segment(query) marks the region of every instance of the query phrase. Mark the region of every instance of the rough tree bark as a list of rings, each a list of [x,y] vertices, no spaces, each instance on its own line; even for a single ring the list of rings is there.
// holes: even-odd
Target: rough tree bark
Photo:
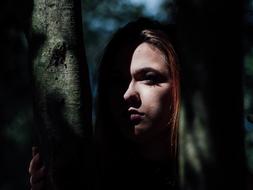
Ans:
[[[90,142],[92,130],[91,125],[91,99],[88,72],[87,64],[85,62],[85,54],[83,42],[81,15],[81,1],[77,0],[34,0],[34,4],[31,25],[31,39],[32,62],[34,85],[34,90],[36,129],[38,135],[39,145],[44,164],[48,170],[47,185],[46,189],[80,189],[88,186],[89,178],[89,156]]]
[[[193,190],[234,189],[245,189],[245,161],[243,121],[242,71],[242,31],[243,1],[188,1],[178,0],[178,32],[180,41],[182,70],[182,103],[183,107],[182,114],[184,121],[181,125],[180,141],[182,189]]]

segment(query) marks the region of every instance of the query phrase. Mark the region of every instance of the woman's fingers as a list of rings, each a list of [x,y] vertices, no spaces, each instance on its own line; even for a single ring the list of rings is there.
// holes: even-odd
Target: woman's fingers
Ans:
[[[44,181],[44,177],[46,176],[45,169],[44,165],[43,167],[42,167],[31,175],[30,180],[30,184],[34,184],[38,183],[42,181]]]
[[[40,157],[39,153],[36,153],[32,159],[29,166],[29,172],[32,176],[33,174],[34,173],[39,169],[40,161]]]
[[[31,190],[42,190],[45,182],[44,178],[46,175],[45,167],[43,166],[41,166],[40,154],[38,152],[38,147],[34,147],[36,146],[32,147],[32,155],[33,157],[29,165],[29,172],[31,176],[30,177]]]

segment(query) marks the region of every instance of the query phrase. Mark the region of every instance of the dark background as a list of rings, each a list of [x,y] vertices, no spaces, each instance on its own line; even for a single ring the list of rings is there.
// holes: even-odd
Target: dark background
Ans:
[[[33,117],[32,92],[31,66],[29,63],[29,55],[28,44],[26,34],[29,29],[29,23],[32,7],[32,1],[28,0],[4,0],[0,2],[0,48],[1,52],[0,71],[0,147],[1,154],[0,159],[0,190],[10,190],[17,189],[22,190],[29,189],[29,181],[28,168],[31,157],[31,148],[33,141],[32,135]],[[93,96],[95,96],[96,84],[96,65],[99,61],[102,54],[102,51],[113,32],[119,27],[140,16],[147,16],[166,23],[175,23],[174,17],[177,9],[172,1],[165,1],[161,0],[161,5],[154,9],[148,9],[143,3],[133,3],[137,1],[93,0],[83,0],[83,5],[82,9],[83,15],[83,26],[87,60],[89,65]],[[253,1],[249,0],[245,2],[242,44],[243,44],[243,82],[242,84],[244,92],[245,141],[247,164],[249,170],[253,175],[253,126],[247,119],[248,115],[253,114],[253,12]]]

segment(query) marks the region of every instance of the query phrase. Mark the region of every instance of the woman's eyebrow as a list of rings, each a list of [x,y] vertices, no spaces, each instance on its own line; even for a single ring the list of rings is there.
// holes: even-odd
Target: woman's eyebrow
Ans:
[[[155,72],[153,73],[163,74],[161,72],[156,69],[155,69],[151,67],[145,67],[135,70],[133,74],[136,75],[149,72]]]

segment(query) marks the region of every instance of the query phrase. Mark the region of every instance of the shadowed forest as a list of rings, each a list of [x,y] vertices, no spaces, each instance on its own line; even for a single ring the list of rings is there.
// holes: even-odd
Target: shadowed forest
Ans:
[[[215,189],[218,184],[221,189],[235,187],[240,188],[242,184],[248,189],[253,188],[253,53],[253,0],[237,3],[215,1],[209,2],[205,0],[188,2],[167,0],[159,0],[154,6],[144,1],[130,0],[125,1],[107,0],[82,0],[82,25],[85,48],[85,54],[88,66],[93,101],[96,96],[97,72],[97,67],[107,43],[114,32],[128,22],[142,16],[153,18],[165,24],[174,24],[178,35],[178,42],[182,81],[182,98],[180,127],[180,159],[179,164],[182,189]],[[37,141],[34,133],[33,88],[32,69],[30,56],[29,42],[28,38],[33,7],[33,0],[3,0],[0,4],[0,20],[1,26],[0,39],[1,55],[0,84],[0,148],[1,152],[0,161],[0,190],[30,189],[28,168],[31,157],[31,147]],[[228,3],[231,3],[231,9],[224,11]],[[237,180],[233,187],[232,181]],[[96,117],[93,112],[93,121]],[[220,179],[216,181],[215,175]]]

